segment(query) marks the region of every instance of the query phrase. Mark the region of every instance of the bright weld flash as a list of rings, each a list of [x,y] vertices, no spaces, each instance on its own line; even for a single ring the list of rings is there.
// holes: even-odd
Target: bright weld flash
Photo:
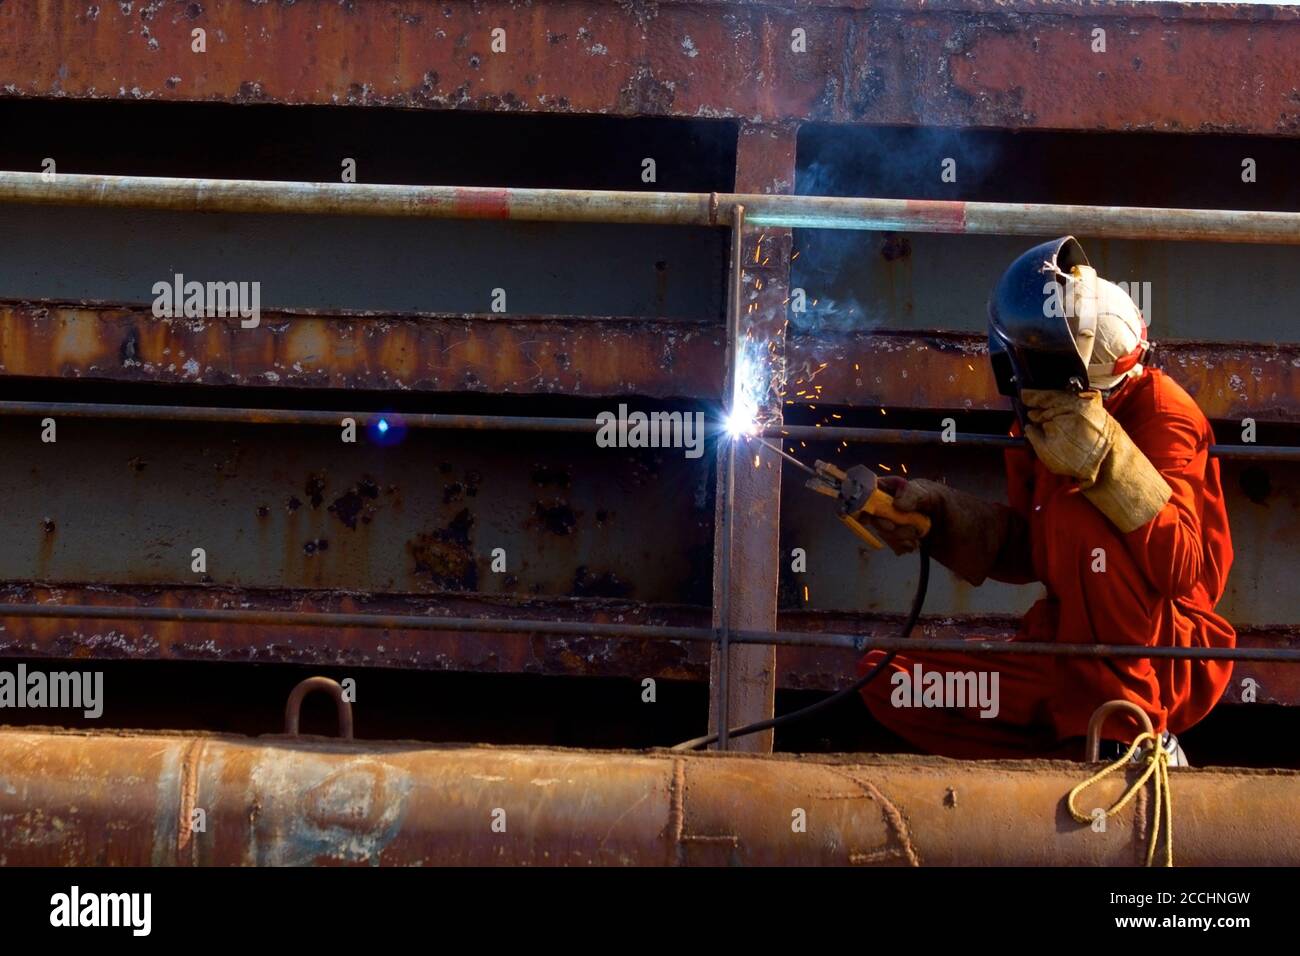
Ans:
[[[731,406],[723,421],[724,430],[734,441],[743,437],[752,437],[758,433],[759,395],[764,383],[762,369],[747,352],[747,347],[738,358],[735,373],[735,381]]]

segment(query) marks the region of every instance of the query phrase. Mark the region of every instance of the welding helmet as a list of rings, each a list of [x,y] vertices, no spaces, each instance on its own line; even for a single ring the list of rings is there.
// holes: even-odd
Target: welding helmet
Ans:
[[[1000,393],[1016,398],[1022,388],[1082,391],[1088,387],[1088,370],[1067,320],[1067,313],[1096,278],[1079,243],[1069,235],[1035,246],[1016,259],[1001,277],[988,300],[990,357]]]

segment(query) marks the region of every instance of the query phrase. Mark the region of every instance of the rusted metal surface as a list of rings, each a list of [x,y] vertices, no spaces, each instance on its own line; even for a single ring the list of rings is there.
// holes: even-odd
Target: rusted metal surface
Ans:
[[[102,616],[62,616],[0,615],[0,657],[32,657],[285,663],[320,666],[389,667],[468,672],[702,680],[709,674],[708,610],[701,608],[605,600],[490,600],[482,596],[419,598],[312,592],[272,592],[199,589],[48,588],[10,585],[0,590],[0,604],[33,606],[57,603],[108,608]],[[860,647],[777,644],[774,649],[773,682],[779,688],[832,691],[853,680]],[[856,635],[875,643],[896,638],[900,620],[892,614],[850,614],[816,611],[782,611],[778,640]],[[1300,665],[1284,662],[1239,660],[1224,699],[1239,703],[1247,687],[1258,702],[1300,706]],[[1016,632],[1014,616],[968,615],[922,619],[909,646],[920,647],[930,640],[1004,643]],[[1279,649],[1300,654],[1300,627],[1238,626],[1239,648],[1270,654]],[[229,619],[157,620],[131,615],[136,608],[156,608],[182,618],[185,611],[226,612]],[[371,623],[387,616],[389,627],[364,626],[341,618],[334,623],[301,616],[369,614]],[[478,618],[473,627],[445,628],[436,618]],[[589,630],[596,633],[546,633],[540,622]],[[655,628],[642,639],[614,634],[631,626]],[[403,626],[414,616],[440,628]],[[669,630],[692,633],[692,638],[670,639]],[[749,636],[739,632],[733,657]],[[534,622],[530,630],[517,634],[521,622]]]
[[[814,401],[829,405],[906,407],[961,410],[1005,410],[1006,398],[998,394],[987,357],[987,339],[983,335],[947,331],[903,332],[878,331],[846,334],[790,335],[787,352],[791,370],[812,370],[825,363],[815,382],[822,387],[814,396],[792,397],[797,402]],[[1250,416],[1260,421],[1300,422],[1300,346],[1287,343],[1266,345],[1237,342],[1186,342],[1159,340],[1151,364],[1167,372],[1188,390],[1208,418],[1235,420]]]
[[[1263,211],[809,196],[747,191],[746,179],[737,178],[737,193],[728,194],[298,182],[61,174],[51,181],[41,173],[0,170],[0,203],[145,209],[217,213],[260,213],[537,222],[731,226],[732,210],[743,206],[751,226],[1033,237],[1071,232],[1098,239],[1123,239],[1300,244],[1300,213]],[[780,177],[787,191],[794,189],[793,142],[789,170]],[[781,135],[794,140],[793,128],[782,128]]]
[[[730,501],[719,501],[719,508],[728,507],[729,539],[715,538],[715,556],[725,546],[732,550],[726,575],[715,561],[714,594],[724,591],[732,625],[743,630],[772,630],[776,626],[779,577],[780,473],[753,467],[747,445],[730,442]],[[763,383],[751,387],[760,420],[780,424],[779,386],[784,374],[785,323],[792,235],[788,229],[746,230],[738,245],[739,263],[733,264],[735,339],[731,373],[736,374],[738,356],[745,357],[745,368],[755,365]],[[722,707],[717,653],[711,679],[710,731],[720,733],[720,720],[729,727],[745,725],[772,717],[777,679],[775,648],[755,646],[728,648],[727,706]],[[741,128],[738,142],[736,188],[778,194],[793,190],[796,140],[794,129],[745,126]],[[772,733],[768,730],[737,739],[736,749],[760,753],[772,750]],[[724,526],[719,515],[714,526],[721,531]]]
[[[830,121],[1010,128],[1217,131],[1294,134],[1300,122],[1295,96],[1300,19],[1291,9],[1198,4],[1086,3],[1049,0],[866,3],[678,2],[611,4],[588,0],[556,0],[524,7],[503,0],[430,6],[411,0],[340,4],[327,0],[252,6],[232,0],[193,4],[130,3],[72,7],[43,0],[17,0],[1,10],[0,86],[8,95],[349,105],[740,118],[761,122],[811,118]],[[806,30],[807,53],[792,52],[792,29]],[[507,52],[493,53],[491,30],[505,29]],[[1106,29],[1106,53],[1092,53],[1094,28]],[[206,30],[207,53],[192,53],[194,29]]]
[[[1062,798],[1091,768],[1066,761],[956,761],[918,757],[835,756],[794,759],[768,755],[577,751],[344,741],[308,738],[83,733],[11,729],[0,732],[0,860],[8,865],[847,865],[1139,865],[1145,854],[1145,827],[1134,815],[1120,814],[1102,833],[1069,820]],[[1300,791],[1300,772],[1176,769],[1170,774],[1178,808],[1179,865],[1296,865],[1300,860],[1294,804]],[[1099,782],[1096,800],[1108,807],[1129,784],[1121,777]]]
[[[1258,649],[1216,646],[1142,646],[1093,643],[1042,642],[969,639],[948,640],[919,637],[870,637],[856,634],[779,631],[735,630],[723,627],[696,628],[557,620],[473,618],[250,610],[241,608],[193,609],[52,604],[46,605],[0,604],[0,618],[25,618],[85,621],[122,620],[188,624],[243,624],[272,627],[360,628],[384,631],[502,633],[525,635],[601,637],[715,643],[724,648],[728,642],[747,645],[785,645],[842,648],[861,652],[878,648],[893,651],[942,652],[958,651],[989,657],[1037,656],[1300,662],[1300,651],[1283,648]]]
[[[302,311],[268,312],[257,330],[242,330],[237,319],[157,319],[148,308],[49,303],[0,303],[0,374],[36,377],[67,377],[142,382],[367,389],[605,396],[629,393],[655,397],[715,397],[721,393],[724,337],[716,323],[603,318],[572,320],[519,316],[500,318],[434,315],[324,314]]]
[[[537,597],[611,597],[658,603],[708,603],[713,526],[707,445],[694,460],[681,449],[600,448],[592,435],[409,429],[393,444],[359,432],[356,444],[345,444],[337,428],[105,421],[69,418],[58,422],[58,442],[39,442],[40,419],[12,419],[0,437],[0,496],[8,507],[9,533],[0,554],[0,580],[73,585],[183,585],[201,583],[232,587],[330,589],[378,594],[469,592]],[[195,571],[192,549],[205,549],[206,567]],[[662,483],[676,494],[652,494]]]
[[[634,395],[716,400],[722,390],[725,331],[718,323],[624,319],[356,314],[326,314],[297,310],[268,313],[257,331],[240,329],[237,319],[155,319],[146,308],[64,303],[0,302],[0,375],[164,383],[593,396]],[[790,335],[786,348],[787,364],[796,378],[826,363],[815,382],[823,387],[812,396],[786,395],[791,402],[870,407],[1005,410],[988,365],[985,337],[973,333],[933,331]],[[1185,386],[1210,418],[1300,422],[1300,345],[1159,340],[1153,362]]]
[[[179,623],[137,620],[66,620],[9,617],[0,622],[0,654],[11,657],[114,658],[236,662],[278,662],[317,666],[394,667],[466,672],[543,674],[557,676],[631,676],[699,680],[707,676],[708,645],[666,641],[472,631],[434,632],[415,630],[307,626],[271,628],[250,622]],[[495,599],[482,595],[442,595],[436,599],[329,591],[301,592],[211,588],[89,588],[10,585],[0,591],[3,602],[34,604],[55,601],[118,606],[358,614],[439,615],[643,625],[707,628],[707,609],[675,606],[652,606],[633,601],[609,599]]]

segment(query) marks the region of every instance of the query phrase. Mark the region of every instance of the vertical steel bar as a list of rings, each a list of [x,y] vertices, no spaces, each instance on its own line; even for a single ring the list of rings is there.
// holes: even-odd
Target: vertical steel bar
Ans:
[[[725,443],[725,481],[721,513],[723,519],[719,609],[720,619],[720,638],[718,646],[717,750],[727,750],[729,745],[730,695],[731,567],[734,538],[735,457],[736,440],[724,432],[719,440]],[[743,240],[745,209],[744,205],[735,205],[732,212],[732,237],[729,282],[727,368],[725,387],[726,403],[724,411],[728,414],[735,408],[737,391],[737,367],[740,344],[740,304],[743,287]]]
[[[719,458],[715,580],[718,608],[725,592],[728,628],[724,696],[723,658],[715,656],[711,678],[711,730],[720,731],[718,719],[724,700],[730,728],[771,718],[775,707],[776,659],[774,646],[738,643],[734,636],[740,631],[775,628],[780,567],[779,554],[780,468],[774,455],[751,461],[757,450],[752,443],[731,441],[727,459]],[[729,345],[731,349],[727,395],[732,402],[743,395],[746,415],[755,410],[761,424],[781,424],[780,385],[785,375],[785,342],[791,234],[787,229],[753,227],[751,207],[745,202],[742,233],[732,236],[740,267],[730,275]],[[736,189],[766,196],[792,191],[794,185],[796,128],[742,124],[738,131]],[[727,749],[770,753],[773,735],[770,730],[730,740]],[[722,485],[724,466],[730,463],[729,487]]]

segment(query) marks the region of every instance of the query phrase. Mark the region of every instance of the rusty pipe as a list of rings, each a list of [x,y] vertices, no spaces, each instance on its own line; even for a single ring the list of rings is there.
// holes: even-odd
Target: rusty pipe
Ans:
[[[539,634],[647,640],[718,642],[720,629],[682,626],[617,624],[604,622],[452,617],[371,613],[286,611],[262,609],[165,607],[114,605],[6,604],[0,604],[0,621],[6,618],[151,621],[172,623],[260,625],[291,627],[350,628],[507,634]],[[894,638],[819,631],[764,631],[732,629],[729,638],[732,643],[840,648],[862,652],[875,649],[908,652],[957,652],[991,655],[1300,662],[1300,648],[1274,647],[1180,647],[925,638]]]
[[[0,731],[0,842],[8,865],[860,865],[1137,865],[1144,859],[1144,836],[1131,814],[1119,815],[1101,833],[1072,821],[1064,795],[1088,773],[1083,765],[1065,761],[958,761],[912,756],[625,752],[341,741],[332,739],[9,729]],[[1300,865],[1300,773],[1295,770],[1172,769],[1180,865]],[[1127,784],[1118,774],[1095,785],[1097,806],[1110,806]]]
[[[133,421],[156,421],[338,427],[348,417],[364,428],[383,418],[407,428],[424,429],[592,434],[602,427],[595,418],[579,418],[423,413],[372,412],[310,409],[268,409],[264,408],[103,403],[46,402],[6,400],[0,402],[0,417],[42,416]],[[942,432],[878,427],[781,425],[761,428],[758,435],[764,437],[884,444],[954,444],[973,447],[1029,447],[1025,439],[1010,436],[958,432],[954,442],[945,442]],[[1223,458],[1278,460],[1300,460],[1300,446],[1244,445],[1215,445],[1211,446],[1211,453]],[[720,435],[725,430],[715,421],[706,425],[709,434]]]
[[[0,202],[54,205],[84,205],[200,212],[304,214],[564,222],[730,226],[734,208],[744,205],[751,226],[1048,237],[1068,232],[1095,238],[1300,244],[1300,213],[1239,210],[1218,210],[832,197],[737,193],[727,194],[327,183],[118,176],[61,173],[49,180],[39,172],[0,171]]]

